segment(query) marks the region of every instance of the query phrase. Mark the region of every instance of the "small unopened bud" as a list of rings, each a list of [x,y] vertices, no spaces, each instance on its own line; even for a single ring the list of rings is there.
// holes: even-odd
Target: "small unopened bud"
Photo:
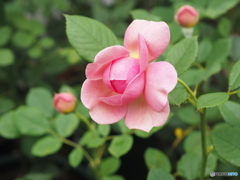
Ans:
[[[74,111],[74,110],[76,106],[76,98],[72,93],[64,92],[65,93],[61,93],[55,94],[53,101],[53,104],[56,110],[61,113],[68,113]]]
[[[177,10],[177,14],[176,12],[174,19],[175,17],[175,20],[180,26],[185,27],[187,28],[192,27],[197,23],[199,19],[199,15],[196,9],[193,7],[189,5],[185,5],[181,7]]]

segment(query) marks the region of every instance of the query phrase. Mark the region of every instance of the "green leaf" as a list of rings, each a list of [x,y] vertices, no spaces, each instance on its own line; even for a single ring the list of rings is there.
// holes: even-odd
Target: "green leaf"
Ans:
[[[9,40],[11,36],[12,30],[12,28],[8,26],[2,26],[0,29],[0,46],[2,46],[6,45]]]
[[[237,95],[240,99],[240,91],[238,91]]]
[[[33,107],[25,106],[21,106],[15,111],[14,116],[15,124],[16,124],[19,130],[23,135],[38,136],[42,135],[47,133],[49,128],[49,123],[44,114],[38,109]]]
[[[30,48],[27,52],[27,53],[30,58],[38,59],[37,58],[41,57],[42,53],[43,55],[43,50],[40,48],[36,46],[34,46]]]
[[[171,171],[171,166],[170,162],[168,158],[165,154],[158,150],[153,148],[149,148],[145,151],[144,155],[144,159],[146,164],[149,169],[157,168],[161,168],[167,172],[170,173]]]
[[[187,179],[187,180],[191,180],[196,179],[199,175],[200,164],[201,160],[200,156],[199,156],[194,153],[186,153],[181,157],[180,161],[178,161],[177,165],[177,169],[180,173],[180,177],[181,176]]]
[[[52,48],[55,44],[55,42],[53,38],[49,37],[43,37],[45,38],[41,38],[38,43],[41,47],[47,49]]]
[[[217,127],[211,132],[214,148],[219,156],[231,164],[240,167],[240,155],[239,157],[240,151],[240,145],[239,141],[240,133],[240,128],[236,127],[232,127],[228,125],[224,125],[226,126],[221,126]]]
[[[0,114],[3,113],[4,113],[14,108],[15,106],[15,105],[12,99],[0,99]]]
[[[170,29],[171,39],[170,38],[171,43],[174,43],[178,41],[183,38],[183,33],[182,35],[181,27],[174,22],[172,22],[168,24]]]
[[[170,92],[168,96],[168,99],[170,103],[171,104],[180,106],[180,104],[184,102],[187,98],[188,93],[187,92],[185,88],[181,85],[178,83],[176,87],[173,89],[174,90]]]
[[[178,117],[184,122],[188,124],[193,125],[198,124],[200,121],[200,117],[198,113],[196,112],[195,108],[194,108],[191,106],[187,106],[185,107],[181,107],[183,108],[179,109],[178,113]]]
[[[114,175],[110,176],[106,176],[101,179],[102,180],[125,180],[124,177],[123,177],[119,175]]]
[[[13,139],[19,137],[20,135],[20,133],[16,126],[14,120],[13,113],[14,112],[10,111],[9,112],[4,114],[4,115],[0,117],[0,135],[4,137],[9,139]]]
[[[224,37],[228,36],[230,33],[232,26],[232,24],[230,20],[226,18],[221,18],[218,24],[218,32]]]
[[[73,114],[59,114],[56,119],[54,123],[56,130],[62,137],[68,137],[77,129],[79,122],[78,118]]]
[[[112,155],[118,158],[123,155],[127,153],[131,148],[133,144],[133,137],[129,135],[122,135],[117,137],[112,140],[108,149],[108,150],[110,153]]]
[[[69,164],[73,167],[75,168],[78,167],[81,162],[83,158],[83,154],[80,150],[75,148],[75,149],[72,150],[68,157]]]
[[[174,16],[174,11],[172,7],[170,6],[164,6],[160,5],[162,6],[156,6],[151,9],[151,13],[158,16],[162,18],[163,21],[172,21]]]
[[[232,44],[231,53],[231,57],[232,57],[234,61],[236,61],[240,59],[240,50],[239,52],[240,46],[240,36],[236,35],[234,35],[230,36],[232,37]]]
[[[207,67],[210,67],[214,65],[212,64],[219,63],[225,62],[224,61],[230,53],[231,49],[231,38],[220,38],[222,39],[218,39],[215,43],[214,41],[213,47],[211,52],[207,57]]]
[[[1,48],[0,51],[0,66],[7,66],[13,64],[14,62],[15,57],[13,51],[10,49],[5,48]]]
[[[36,39],[34,35],[24,32],[20,31],[18,31],[13,35],[12,40],[13,44],[18,47],[21,48],[25,49],[26,48],[30,47],[34,42]]]
[[[89,148],[95,148],[101,146],[105,141],[105,139],[99,136],[97,132],[95,131],[87,131],[82,137],[80,141],[80,143],[82,146],[86,146],[85,145]]]
[[[32,154],[39,157],[43,157],[48,155],[56,153],[61,147],[62,146],[62,142],[58,139],[52,136],[46,136],[40,139],[33,145],[32,150]]]
[[[221,15],[225,13],[230,9],[236,5],[239,1],[239,0],[210,0],[212,1],[208,1],[208,6],[206,10],[204,12],[205,16],[206,16],[212,19],[215,19]]]
[[[181,74],[188,69],[195,60],[197,54],[198,48],[197,37],[190,37],[192,38],[188,38],[181,41],[172,47],[167,53],[166,61],[170,62],[176,69],[179,76]]]
[[[199,49],[197,59],[197,61],[201,63],[204,62],[205,62],[205,61],[207,57],[210,53],[212,49],[212,44],[210,40],[209,39],[205,39],[199,43]]]
[[[135,9],[130,12],[130,13],[133,19],[140,19],[150,21],[160,21],[161,19],[159,16],[152,14],[147,11],[143,9]]]
[[[218,93],[211,93],[202,95],[198,98],[197,103],[197,108],[199,109],[204,108],[208,108],[221,105],[222,104],[228,100],[229,99],[229,95],[228,93],[220,92]]]
[[[167,123],[164,124],[164,125],[156,127],[154,127],[149,131],[151,132],[147,132],[140,130],[136,130],[134,131],[135,135],[141,138],[149,138],[153,134],[163,128]],[[169,117],[170,119],[170,116]]]
[[[119,168],[121,164],[120,160],[117,158],[113,157],[109,157],[105,159],[101,162],[100,167],[100,173],[104,176],[110,175],[115,173]]]
[[[232,68],[231,71],[229,78],[229,90],[232,91],[235,89],[240,88],[240,60],[236,62]]]
[[[118,126],[122,134],[125,133],[127,133],[131,131],[125,124],[125,122],[123,118],[122,120],[121,120],[116,123]]]
[[[50,91],[46,89],[41,87],[36,87],[38,88],[32,88],[27,95],[26,100],[27,105],[35,107],[42,111],[46,116],[47,117],[51,117],[54,111],[54,109],[52,103],[52,99],[53,99],[52,95]]]
[[[94,58],[98,52],[102,50],[107,47],[114,45],[117,45],[118,43],[117,37],[112,33],[113,32],[101,23],[93,19],[81,16],[75,16],[65,15],[66,19],[67,33],[68,38],[71,44],[76,50],[80,56],[91,62],[93,62]]]
[[[110,125],[107,124],[103,125],[99,124],[97,128],[98,131],[100,135],[104,136],[108,136],[108,134],[109,134],[111,129]]]
[[[175,179],[172,175],[160,168],[156,168],[158,169],[151,169],[148,174],[147,176],[147,180],[175,180]]]
[[[240,104],[232,101],[228,101],[226,102],[219,107],[220,112],[224,120],[232,126],[236,127],[240,127],[240,115],[239,111],[240,109]]]

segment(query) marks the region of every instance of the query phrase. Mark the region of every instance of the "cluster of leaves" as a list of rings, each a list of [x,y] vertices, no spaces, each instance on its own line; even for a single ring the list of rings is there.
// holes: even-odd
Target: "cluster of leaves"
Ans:
[[[37,157],[52,157],[55,162],[58,157],[54,156],[64,148],[64,144],[72,146],[67,155],[67,162],[74,168],[81,168],[85,178],[89,179],[93,178],[92,171],[86,169],[88,162],[95,173],[96,178],[103,180],[124,180],[124,176],[116,174],[122,165],[121,158],[133,148],[135,136],[141,138],[161,137],[168,146],[164,148],[146,147],[143,156],[149,174],[142,179],[155,180],[161,179],[174,180],[176,176],[189,180],[199,178],[202,160],[200,122],[199,112],[206,111],[207,126],[206,141],[208,156],[205,171],[205,177],[209,177],[210,171],[225,172],[238,172],[236,167],[240,167],[240,146],[238,142],[240,135],[240,98],[240,55],[238,50],[240,46],[240,37],[232,33],[238,28],[233,24],[234,20],[231,16],[234,12],[235,6],[239,5],[239,0],[188,0],[172,0],[166,1],[166,6],[154,6],[148,11],[144,9],[133,9],[136,1],[118,1],[105,5],[99,1],[82,1],[87,7],[91,7],[93,19],[82,16],[75,16],[65,15],[66,21],[66,31],[69,41],[80,56],[79,58],[71,47],[58,47],[58,42],[48,34],[48,25],[44,26],[53,14],[53,8],[59,11],[66,11],[70,9],[69,1],[27,1],[33,7],[30,11],[21,0],[16,0],[6,5],[6,13],[9,24],[0,27],[0,82],[1,88],[0,93],[4,95],[0,99],[0,135],[7,139],[21,139],[22,153],[30,158]],[[129,14],[134,19],[142,19],[154,21],[167,21],[171,31],[171,42],[167,50],[157,61],[165,60],[174,65],[181,81],[185,83],[185,87],[179,82],[175,89],[169,94],[169,100],[172,105],[172,112],[165,127],[156,127],[149,133],[136,130],[132,131],[127,128],[122,120],[113,125],[97,125],[92,122],[88,125],[89,111],[79,102],[75,112],[67,114],[57,114],[52,105],[53,90],[57,89],[54,76],[58,74],[70,66],[79,63],[80,59],[91,62],[99,51],[106,47],[123,43],[121,37],[116,37],[115,34],[122,36],[128,24]],[[194,37],[184,39],[180,28],[173,20],[175,10],[184,4],[190,4],[200,11],[201,22],[194,27]],[[41,179],[50,180],[59,175],[60,169],[55,166],[47,166],[40,171],[33,170],[17,180]],[[15,89],[27,90],[26,105],[17,106],[15,98],[20,94]],[[70,91],[79,98],[79,86],[75,88],[65,85],[60,88],[59,92]],[[43,7],[42,17],[43,21],[36,20],[35,13],[39,7]],[[195,90],[192,92],[195,99],[189,93],[186,86]],[[31,15],[26,19],[26,11]],[[175,129],[175,137],[170,137],[173,133]],[[232,8],[232,13],[226,13]]]

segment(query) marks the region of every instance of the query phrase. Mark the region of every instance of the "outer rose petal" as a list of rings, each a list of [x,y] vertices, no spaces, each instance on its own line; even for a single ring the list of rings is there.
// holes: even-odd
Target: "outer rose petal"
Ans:
[[[100,101],[98,101],[90,110],[90,115],[93,120],[99,124],[111,124],[116,122],[120,120],[125,116],[126,112],[127,106],[112,106]]]
[[[138,99],[128,105],[128,108],[127,113],[125,117],[125,123],[128,128],[133,129],[137,129],[142,130],[148,132],[155,126],[160,126],[164,124],[167,120],[170,111],[169,107],[169,105],[168,102],[164,108],[163,108],[161,112],[157,112],[152,109],[149,106],[145,100],[143,95],[141,95]]]
[[[142,35],[144,38],[146,42],[148,48],[149,54],[149,61],[152,61],[158,58],[164,51],[167,47],[169,43],[170,39],[170,31],[168,25],[164,22],[157,22],[141,20],[134,20],[129,26],[126,31],[124,39],[124,45],[130,52],[132,57],[136,57],[136,55],[139,55],[138,34],[138,33]]]
[[[140,54],[139,60],[140,58],[140,72],[144,71],[146,69],[148,62],[148,49],[146,43],[146,41],[145,41],[143,36],[140,34],[138,34],[139,52],[140,50],[139,54],[140,52],[139,56]]]
[[[90,109],[99,101],[101,101],[97,98],[101,97],[105,97],[111,95],[112,95],[112,91],[106,87],[102,80],[92,80],[86,79],[82,86],[81,93],[81,98],[83,105]]]
[[[130,53],[129,52],[125,47],[121,46],[113,46],[106,48],[99,52],[96,56],[93,63],[88,64],[86,70],[86,75],[87,79],[97,80],[98,79],[102,79],[105,68],[109,65],[109,63],[116,59],[124,57],[128,57]]]
[[[146,76],[145,91],[144,93],[146,101],[153,110],[158,111],[162,111],[162,110],[168,102],[168,93],[171,92],[176,85],[177,83],[177,73],[175,69],[171,64],[167,62],[162,61],[160,62],[154,62],[149,64],[146,70]]]

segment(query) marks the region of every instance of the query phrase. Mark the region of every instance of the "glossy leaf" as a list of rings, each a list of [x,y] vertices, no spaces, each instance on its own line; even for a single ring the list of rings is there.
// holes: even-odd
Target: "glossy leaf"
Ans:
[[[218,93],[213,93],[205,94],[199,97],[197,101],[197,108],[199,109],[204,108],[208,108],[221,105],[222,104],[228,100],[229,99],[229,95],[228,93],[220,92]]]
[[[83,158],[83,154],[79,149],[75,148],[76,149],[73,149],[70,153],[68,157],[69,164],[73,167],[75,168],[76,167],[80,164]]]
[[[47,116],[45,117],[51,117],[54,111],[53,105],[52,101],[53,97],[50,91],[46,89],[41,87],[36,87],[38,88],[32,88],[27,95],[26,101],[27,105],[38,108],[40,110]]]
[[[47,133],[49,128],[49,123],[44,114],[38,109],[33,107],[25,106],[21,106],[15,111],[14,116],[14,120],[17,127],[21,133],[21,134],[26,135],[35,136],[39,136]]]
[[[165,154],[158,150],[153,148],[149,148],[145,151],[144,155],[144,159],[146,164],[149,169],[160,168],[161,168],[167,172],[170,173],[171,171],[171,166],[170,162],[168,158]]]
[[[93,62],[94,58],[98,52],[107,47],[118,44],[118,41],[116,37],[112,32],[112,31],[105,26],[101,23],[93,19],[81,16],[75,16],[65,15],[66,19],[66,24],[67,28],[66,30],[68,38],[71,44],[76,50],[80,56],[91,62]]]
[[[228,125],[223,125],[215,128],[214,129],[211,134],[214,147],[214,148],[219,156],[231,164],[240,167],[240,155],[239,157],[240,151],[240,146],[239,142],[240,132],[240,128],[236,127],[232,127]]]
[[[73,114],[59,114],[56,119],[54,123],[57,133],[61,135],[63,137],[68,137],[73,134],[73,133],[78,127],[79,121],[77,117]]]
[[[148,180],[162,180],[160,179],[167,180],[175,180],[175,179],[172,175],[160,168],[156,168],[158,169],[151,169],[148,174],[147,179]]]
[[[100,169],[100,173],[104,176],[110,175],[115,173],[119,168],[121,164],[120,160],[117,158],[113,157],[109,157],[105,159],[101,162]]]
[[[110,153],[112,155],[118,158],[123,155],[127,153],[131,148],[133,144],[133,140],[132,136],[128,135],[122,135],[117,137],[112,140],[108,149],[108,150]]]
[[[232,68],[231,71],[229,78],[229,90],[231,91],[235,89],[240,88],[240,60],[236,62]]]
[[[167,53],[167,56],[166,61],[170,62],[176,69],[179,76],[181,74],[188,69],[195,60],[198,50],[198,48],[197,37],[190,37],[192,38],[188,38],[181,41],[172,47],[171,48]]]

